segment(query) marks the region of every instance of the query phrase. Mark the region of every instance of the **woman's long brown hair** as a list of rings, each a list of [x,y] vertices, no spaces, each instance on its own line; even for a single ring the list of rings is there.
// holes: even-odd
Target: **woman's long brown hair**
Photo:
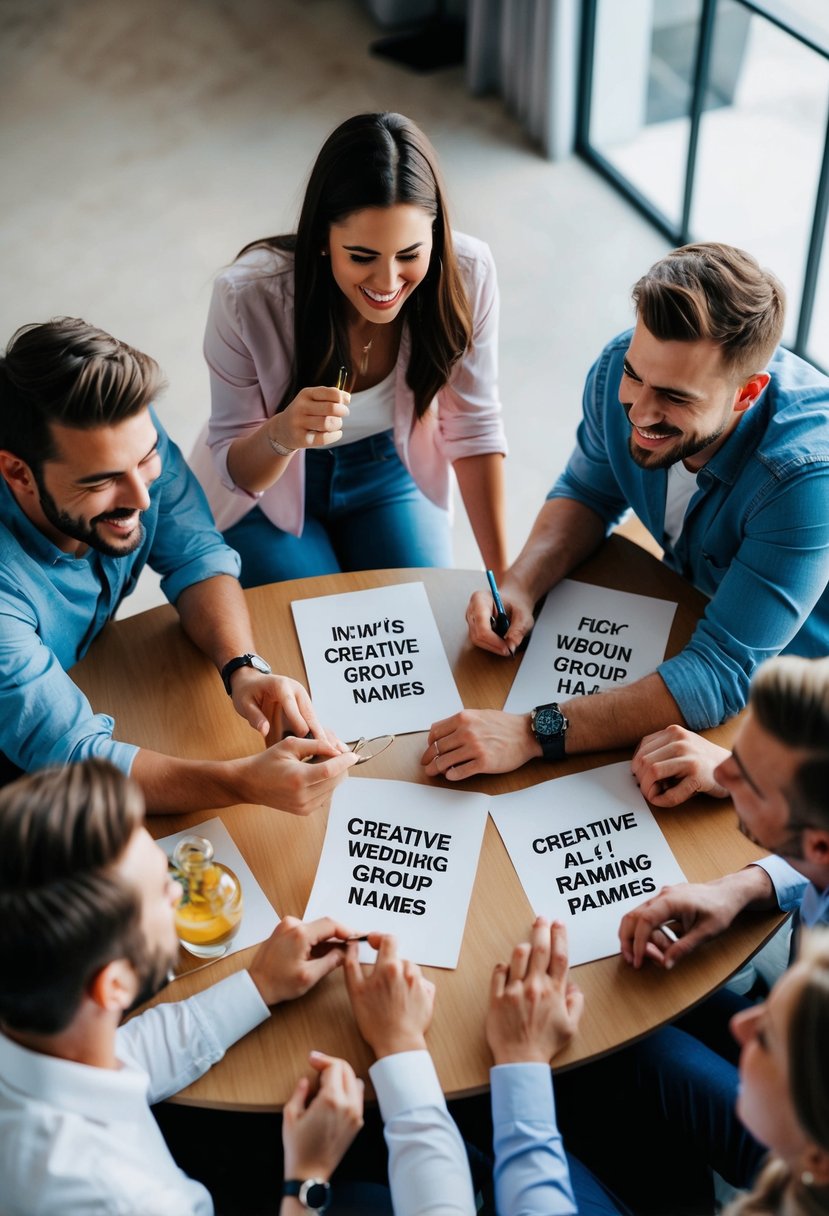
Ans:
[[[359,114],[340,125],[326,140],[311,171],[296,234],[268,237],[249,243],[237,257],[256,247],[291,252],[295,255],[295,351],[291,379],[279,408],[283,409],[303,387],[335,383],[339,366],[349,364],[349,352],[342,295],[332,275],[329,258],[321,254],[327,248],[330,226],[361,209],[406,204],[420,206],[433,217],[433,246],[428,272],[403,310],[411,334],[411,353],[405,378],[414,395],[417,419],[423,416],[438,390],[446,384],[454,365],[471,343],[472,321],[469,303],[458,268],[434,151],[420,128],[402,115],[392,113]]]

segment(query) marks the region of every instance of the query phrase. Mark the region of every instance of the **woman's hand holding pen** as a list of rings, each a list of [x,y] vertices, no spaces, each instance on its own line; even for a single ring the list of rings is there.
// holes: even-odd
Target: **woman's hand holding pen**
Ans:
[[[500,593],[503,606],[510,623],[508,631],[502,638],[494,631],[491,619],[493,615],[493,598],[490,590],[481,590],[472,595],[467,609],[466,616],[470,640],[474,645],[505,657],[513,656],[518,647],[533,627],[533,602],[519,586],[511,583],[507,577],[500,586]]]
[[[269,442],[290,451],[315,447],[327,447],[341,439],[343,420],[349,413],[350,393],[337,388],[325,386],[317,386],[302,389],[285,409],[266,422],[266,431]]]

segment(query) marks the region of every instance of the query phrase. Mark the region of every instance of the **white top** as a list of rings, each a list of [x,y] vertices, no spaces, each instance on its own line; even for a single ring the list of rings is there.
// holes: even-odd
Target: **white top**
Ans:
[[[105,1069],[29,1051],[0,1033],[0,1212],[5,1216],[64,1216],[68,1213],[99,1216],[211,1216],[214,1204],[204,1186],[186,1177],[174,1161],[148,1107],[189,1085],[224,1055],[226,1049],[270,1015],[247,971],[233,975],[186,1001],[159,1005],[132,1020],[118,1030],[116,1048],[120,1069]]]
[[[349,406],[349,414],[344,420],[343,437],[335,446],[340,447],[393,429],[394,419],[396,369],[392,369],[388,376],[378,384],[362,391],[352,393]]]
[[[664,526],[664,537],[668,545],[673,549],[682,530],[685,515],[691,499],[697,489],[697,473],[686,469],[684,462],[680,460],[668,468],[667,487]]]

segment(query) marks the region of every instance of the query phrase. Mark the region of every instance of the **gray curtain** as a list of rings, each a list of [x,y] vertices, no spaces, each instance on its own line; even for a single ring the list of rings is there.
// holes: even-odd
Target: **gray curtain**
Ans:
[[[574,147],[580,0],[467,0],[467,86],[474,95],[498,91],[510,109],[549,159],[560,159],[570,154]]]

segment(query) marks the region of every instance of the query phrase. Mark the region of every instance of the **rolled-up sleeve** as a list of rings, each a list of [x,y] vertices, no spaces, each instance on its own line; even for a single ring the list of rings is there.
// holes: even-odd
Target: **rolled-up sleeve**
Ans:
[[[209,371],[211,402],[211,412],[206,441],[223,488],[251,501],[261,497],[236,485],[228,470],[227,459],[230,446],[237,437],[258,429],[278,409],[279,401],[272,392],[274,380],[281,382],[280,396],[287,384],[293,357],[285,345],[285,335],[292,332],[292,309],[279,289],[283,285],[278,277],[265,279],[239,287],[234,273],[226,273],[215,281],[202,347]],[[267,361],[267,367],[257,365],[257,359]],[[267,400],[264,385],[272,386]]]
[[[774,889],[778,905],[784,912],[791,912],[799,907],[809,883],[807,879],[790,865],[783,857],[773,854],[750,863],[766,871]]]
[[[691,639],[681,653],[661,664],[658,670],[692,730],[702,730],[722,722],[744,708],[754,670],[764,661],[784,651],[800,630],[829,583],[829,463],[800,457],[766,494],[748,519],[744,539],[731,560]]]

